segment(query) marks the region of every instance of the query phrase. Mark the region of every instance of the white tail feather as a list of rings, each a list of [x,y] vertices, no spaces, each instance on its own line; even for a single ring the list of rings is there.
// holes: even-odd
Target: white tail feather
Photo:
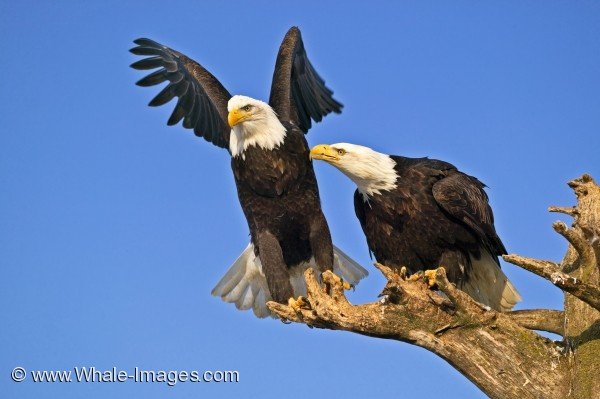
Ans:
[[[333,270],[335,274],[341,277],[346,281],[353,285],[358,284],[360,280],[368,275],[368,271],[352,259],[339,248],[334,245],[334,263]]]
[[[239,310],[246,310],[252,308],[255,315],[260,318],[271,316],[266,304],[271,298],[260,260],[254,253],[254,246],[250,243],[212,290],[211,294],[222,298],[225,302],[234,303]],[[334,261],[333,272],[352,285],[356,285],[360,280],[368,275],[368,271],[354,261],[340,249],[334,246]],[[309,262],[298,265],[290,269],[290,282],[294,290],[294,296],[306,295],[306,288],[303,273],[309,267],[318,269],[313,257]]]
[[[271,300],[267,285],[266,280],[262,272],[262,266],[260,263],[260,259],[255,256],[253,244],[249,244],[213,289],[211,292],[212,295],[221,297],[225,302],[234,303],[239,310],[246,310],[252,308],[257,317],[265,317],[269,315],[269,311],[266,307],[266,302]]]
[[[472,267],[468,281],[464,283],[461,289],[467,293],[477,301],[489,306],[495,310],[508,311],[512,309],[518,302],[522,300],[521,296],[513,285],[497,264],[494,258],[486,251],[482,251],[482,255],[480,259],[471,258]]]

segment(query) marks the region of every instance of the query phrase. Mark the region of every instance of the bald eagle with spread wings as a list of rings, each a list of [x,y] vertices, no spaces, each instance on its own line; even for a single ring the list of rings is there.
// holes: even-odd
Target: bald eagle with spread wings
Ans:
[[[334,166],[351,179],[357,186],[354,196],[355,211],[367,240],[368,247],[379,262],[398,271],[405,267],[412,273],[444,266],[450,280],[476,300],[497,310],[508,311],[522,298],[500,268],[498,256],[506,253],[505,247],[496,233],[493,216],[483,184],[476,178],[463,173],[451,164],[443,161],[425,158],[410,158],[384,154],[363,146],[345,143],[329,145],[316,145],[311,151],[311,158],[325,161]]]
[[[305,135],[311,127],[312,121],[319,122],[331,112],[340,113],[342,106],[310,63],[298,28],[292,27],[286,34],[278,52],[268,104],[252,98],[238,95],[232,96],[215,77],[198,63],[179,52],[149,39],[141,38],[133,42],[138,45],[130,50],[134,55],[149,56],[134,63],[130,67],[140,70],[158,69],[136,83],[140,86],[150,86],[169,82],[151,102],[149,106],[160,106],[177,97],[177,102],[167,124],[175,125],[182,121],[182,127],[193,130],[194,134],[229,152],[239,199],[250,230],[250,243],[211,292],[243,310],[252,308],[258,318],[270,315],[265,303],[270,300],[300,306],[293,298],[305,294],[303,271],[310,266],[319,271],[332,270],[350,284],[355,284],[367,274],[365,270],[332,244],[329,228],[321,208],[317,184]]]

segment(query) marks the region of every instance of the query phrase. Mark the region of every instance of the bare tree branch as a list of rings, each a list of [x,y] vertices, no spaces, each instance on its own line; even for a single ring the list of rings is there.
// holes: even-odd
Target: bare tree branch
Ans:
[[[553,229],[567,239],[580,256],[581,267],[588,268],[592,267],[596,265],[596,257],[593,249],[590,244],[585,238],[581,232],[573,228],[568,228],[564,222],[558,221],[553,224]]]
[[[381,301],[356,306],[349,303],[344,294],[341,280],[331,272],[322,273],[322,287],[312,269],[306,270],[307,296],[310,307],[295,310],[288,306],[273,302],[268,303],[269,308],[281,318],[314,327],[348,331],[373,337],[397,340],[420,346],[442,357],[493,398],[558,398],[564,396],[565,380],[560,346],[520,325],[508,315],[487,309],[448,281],[444,269],[436,269],[433,273],[438,287],[450,300],[444,298],[429,289],[422,274],[415,277],[402,278],[383,265],[376,265],[388,279]]]
[[[575,216],[577,214],[577,210],[576,207],[566,207],[550,206],[548,209],[549,212],[561,213],[566,214],[571,216]]]
[[[532,309],[530,310],[522,310],[507,312],[506,315],[519,325],[528,329],[550,332],[563,336],[564,334],[564,326],[565,320],[563,311],[546,309]]]
[[[594,285],[588,284],[561,271],[558,264],[548,261],[524,257],[512,254],[510,255],[503,255],[503,259],[508,262],[514,264],[550,281],[554,285],[576,297],[598,310],[600,310],[600,288]]]

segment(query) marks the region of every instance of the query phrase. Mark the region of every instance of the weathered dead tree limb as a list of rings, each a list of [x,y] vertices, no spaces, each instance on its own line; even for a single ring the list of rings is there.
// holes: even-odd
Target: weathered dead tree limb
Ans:
[[[341,280],[329,271],[322,275],[324,287],[320,285],[312,269],[306,271],[308,308],[298,312],[287,306],[273,302],[269,303],[270,309],[286,320],[302,323],[315,327],[349,331],[374,337],[398,340],[418,345],[442,357],[493,398],[557,398],[564,394],[566,383],[564,366],[560,361],[562,347],[554,342],[539,335],[513,321],[509,316],[486,308],[448,282],[443,268],[436,270],[436,282],[449,300],[430,290],[423,279],[402,278],[383,265],[377,265],[388,279],[382,299],[378,302],[355,306],[349,303],[344,294]],[[532,387],[539,387],[539,392],[532,391]]]
[[[348,331],[373,337],[397,340],[420,346],[436,354],[447,361],[492,398],[549,399],[568,398],[579,399],[600,398],[600,270],[600,189],[588,174],[569,182],[578,199],[577,207],[550,207],[550,211],[563,213],[575,217],[571,228],[560,222],[554,224],[554,229],[571,244],[561,264],[509,254],[505,259],[548,280],[565,292],[565,311],[538,309],[500,313],[483,306],[448,281],[444,269],[440,268],[430,273],[442,295],[430,290],[422,275],[412,276],[398,275],[384,265],[376,265],[388,280],[380,301],[359,305],[351,305],[345,296],[342,281],[331,272],[323,273],[321,285],[311,268],[306,273],[308,307],[297,310],[285,305],[269,301],[270,310],[283,319],[314,327]],[[534,330],[549,331],[563,336],[563,341],[555,342],[538,334]]]
[[[518,310],[505,313],[508,317],[521,326],[531,330],[545,331],[564,336],[564,329],[565,317],[563,311],[546,309],[532,309],[530,310]]]
[[[600,287],[586,283],[579,279],[561,271],[561,266],[553,262],[524,257],[516,255],[504,255],[503,258],[506,261],[521,267],[535,274],[548,280],[553,284],[564,291],[567,292],[585,302],[596,309],[600,310]]]
[[[565,294],[565,340],[568,350],[570,390],[568,397],[577,399],[592,398],[600,398],[600,312],[572,295]],[[577,208],[572,228],[578,230],[593,249],[596,257],[596,265],[585,264],[582,260],[584,256],[577,247],[570,246],[561,263],[563,270],[572,276],[596,287],[600,287],[600,188],[588,174],[583,176],[568,183],[575,193],[578,201]]]
[[[553,229],[567,239],[579,255],[581,266],[588,269],[594,267],[597,263],[595,254],[590,242],[586,240],[581,229],[573,228],[568,228],[564,222],[558,221],[553,224]]]
[[[567,207],[551,206],[547,208],[549,212],[562,213],[571,216],[575,216],[577,213],[577,208],[575,207]]]

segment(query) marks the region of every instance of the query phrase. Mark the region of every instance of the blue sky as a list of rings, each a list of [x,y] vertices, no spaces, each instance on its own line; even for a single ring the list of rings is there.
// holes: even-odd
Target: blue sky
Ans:
[[[509,251],[558,261],[567,246],[550,228],[559,216],[547,213],[547,205],[572,205],[575,199],[565,183],[586,171],[600,177],[600,5],[592,2],[367,2],[238,2],[57,1],[44,2],[0,0],[1,69],[0,129],[0,308],[4,319],[0,331],[0,389],[6,398],[203,397],[362,397],[366,396],[478,398],[484,395],[442,360],[412,345],[258,319],[210,296],[210,290],[248,242],[247,226],[238,203],[227,153],[197,138],[183,128],[165,126],[172,105],[153,110],[145,105],[158,91],[133,85],[143,75],[127,66],[136,59],[127,51],[136,37],[148,36],[189,55],[213,72],[231,92],[267,99],[276,52],[285,31],[294,24],[301,28],[310,59],[345,106],[343,115],[330,117],[309,132],[309,144],[350,141],[392,154],[441,158],[488,183],[498,231]],[[173,387],[158,383],[13,383],[9,372],[18,365],[30,370],[68,370],[81,365],[132,371],[135,366],[151,370],[240,370],[240,384],[180,383]],[[365,241],[353,211],[351,181],[322,162],[316,165],[324,208],[335,243],[372,271],[351,297],[354,302],[372,301],[383,286],[383,278],[371,267]],[[520,308],[561,308],[561,293],[545,282],[510,265],[503,266],[525,298]]]

